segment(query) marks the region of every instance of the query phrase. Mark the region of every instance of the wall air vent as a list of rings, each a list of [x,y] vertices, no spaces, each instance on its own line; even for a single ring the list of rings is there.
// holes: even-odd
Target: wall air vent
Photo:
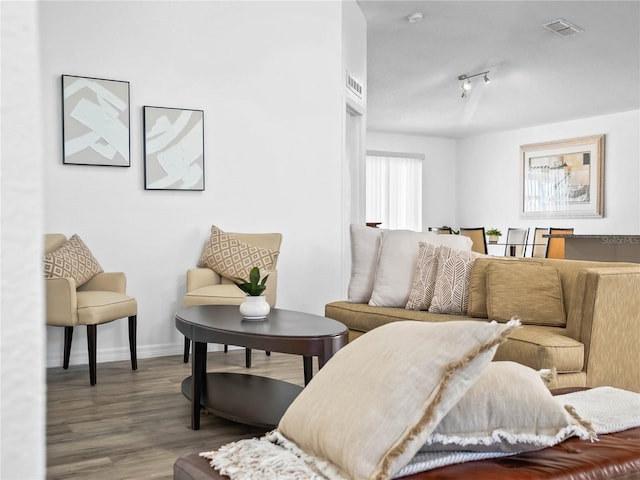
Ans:
[[[557,19],[542,25],[543,27],[551,31],[560,36],[565,37],[569,37],[583,32],[584,30],[578,27],[563,19]]]
[[[355,94],[358,98],[362,98],[363,90],[363,85],[347,71],[346,74],[346,84],[347,88]]]

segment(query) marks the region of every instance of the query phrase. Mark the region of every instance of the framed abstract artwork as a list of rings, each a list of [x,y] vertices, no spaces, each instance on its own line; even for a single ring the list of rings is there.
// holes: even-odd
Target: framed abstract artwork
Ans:
[[[205,187],[204,180],[204,111],[196,110],[150,106],[143,106],[144,155],[144,181],[146,190],[186,190],[203,191]]]
[[[129,82],[68,75],[62,75],[62,99],[63,163],[68,164],[130,167],[130,91]]]
[[[521,146],[521,187],[522,191],[521,218],[598,218],[603,216],[604,154],[605,134]]]

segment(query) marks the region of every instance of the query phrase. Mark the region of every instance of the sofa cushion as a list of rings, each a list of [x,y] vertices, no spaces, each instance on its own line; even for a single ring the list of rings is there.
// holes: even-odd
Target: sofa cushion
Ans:
[[[329,462],[339,468],[347,478],[389,478],[407,464],[447,412],[455,405],[490,362],[496,348],[517,325],[515,321],[506,325],[474,321],[441,323],[437,324],[405,321],[391,323],[373,330],[338,351],[291,404],[278,424],[278,431],[306,453]]]
[[[556,267],[509,262],[494,262],[487,268],[487,307],[489,319],[501,321],[506,321],[516,315],[523,324],[535,325],[566,326],[566,320],[563,293],[559,273]]]
[[[418,250],[418,245],[421,241],[437,245],[445,245],[462,250],[470,250],[472,241],[468,237],[456,235],[439,235],[429,232],[419,232],[403,230],[391,230],[383,234],[373,290],[369,304],[373,306],[405,307],[408,300],[417,264]]]
[[[103,272],[103,269],[89,249],[76,233],[72,237],[65,242],[57,249],[49,253],[44,256],[44,274],[45,278],[71,278],[75,280],[76,288],[84,284],[96,275]]]
[[[540,373],[530,368],[514,362],[492,362],[482,373],[461,399],[447,414],[429,437],[420,451],[440,451],[445,450],[487,452],[509,452],[516,453],[535,450],[554,445],[572,436],[578,436],[584,439],[590,438],[594,435],[593,430],[580,423],[580,419],[574,416],[557,401],[553,397],[541,378]]]
[[[435,313],[444,313],[460,315],[466,314],[468,303],[468,290],[471,270],[475,261],[481,254],[470,251],[462,251],[445,246],[441,246],[439,251],[436,283],[435,284],[433,298],[428,311]]]
[[[560,373],[581,372],[584,366],[585,349],[582,343],[563,334],[564,330],[556,327],[550,327],[523,325],[523,327],[514,332],[505,343],[500,346],[495,356],[495,360],[508,360],[517,362],[537,370],[554,368]]]
[[[497,257],[483,256],[475,261],[470,276],[468,307],[467,313],[470,317],[479,318],[488,318],[487,309],[487,294],[486,273],[489,265],[496,262],[507,262],[543,264],[539,261],[527,258],[507,257]]]
[[[430,243],[423,242],[419,242],[418,255],[416,269],[409,297],[405,308],[409,310],[428,310],[432,301],[436,283],[438,268],[438,260],[441,247]]]
[[[351,254],[351,275],[348,290],[348,301],[358,303],[367,303],[371,297],[373,289],[382,234],[387,230],[352,224],[350,228]]]
[[[274,270],[279,251],[251,245],[235,238],[231,235],[224,232],[214,225],[211,229],[211,233],[197,266],[210,268],[222,276],[231,279],[238,277],[248,279],[250,270],[256,266],[261,270]]]

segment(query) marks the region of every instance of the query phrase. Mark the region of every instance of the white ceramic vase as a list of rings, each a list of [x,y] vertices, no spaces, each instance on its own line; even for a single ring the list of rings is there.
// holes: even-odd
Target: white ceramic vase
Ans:
[[[270,311],[270,307],[264,295],[258,296],[247,296],[240,305],[239,309],[241,314],[245,319],[254,320],[258,320],[266,318]]]

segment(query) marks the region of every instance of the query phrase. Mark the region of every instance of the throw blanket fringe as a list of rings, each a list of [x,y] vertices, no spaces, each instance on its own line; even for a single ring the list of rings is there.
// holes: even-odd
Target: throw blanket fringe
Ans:
[[[210,465],[224,475],[228,476],[233,480],[254,480],[259,478],[285,480],[348,480],[330,463],[304,452],[279,432],[275,430],[260,438],[245,439],[222,446],[217,451],[203,452],[198,455],[210,460]]]

